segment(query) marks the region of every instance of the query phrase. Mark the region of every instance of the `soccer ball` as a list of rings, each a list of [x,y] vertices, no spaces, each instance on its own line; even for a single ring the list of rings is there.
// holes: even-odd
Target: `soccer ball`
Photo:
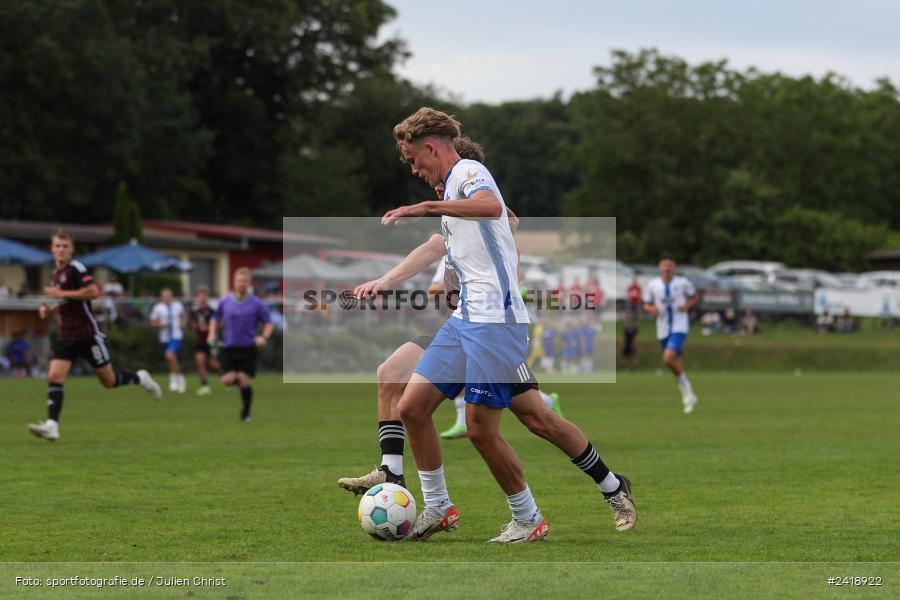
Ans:
[[[385,483],[370,488],[363,496],[360,502],[357,515],[362,527],[369,535],[378,540],[397,540],[404,539],[416,520],[416,505],[412,494],[402,486],[390,483]]]

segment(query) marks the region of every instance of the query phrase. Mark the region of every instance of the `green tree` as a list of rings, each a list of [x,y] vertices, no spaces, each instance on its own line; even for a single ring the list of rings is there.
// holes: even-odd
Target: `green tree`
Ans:
[[[124,182],[120,182],[117,187],[117,191],[113,217],[114,231],[112,241],[116,243],[124,243],[134,239],[140,242],[143,238],[142,225],[139,207],[132,200],[129,195],[127,186]]]

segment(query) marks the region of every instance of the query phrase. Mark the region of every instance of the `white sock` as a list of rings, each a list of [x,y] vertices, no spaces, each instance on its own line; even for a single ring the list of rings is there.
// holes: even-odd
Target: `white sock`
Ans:
[[[539,391],[540,395],[547,407],[552,409],[553,405],[553,402],[551,396],[543,391]]]
[[[514,520],[521,523],[528,523],[536,521],[540,518],[540,513],[530,489],[526,484],[525,489],[517,494],[507,496],[508,503]]]
[[[169,374],[169,380],[170,386],[175,384],[176,382],[176,374],[171,372]]]
[[[614,473],[610,472],[607,475],[598,485],[602,492],[606,493],[610,493],[615,492],[619,488],[620,484],[620,480],[616,477]]]
[[[682,393],[688,394],[692,393],[691,385],[687,377],[685,372],[682,372],[678,377],[678,382],[679,388],[684,392]]]
[[[418,471],[424,500],[425,508],[435,508],[442,509],[448,507],[451,503],[445,481],[443,464],[433,471]]]
[[[456,424],[465,427],[466,425],[466,403],[463,396],[460,396],[455,399],[456,417]]]
[[[402,476],[403,474],[403,455],[393,454],[383,454],[381,464],[387,467],[393,475]]]

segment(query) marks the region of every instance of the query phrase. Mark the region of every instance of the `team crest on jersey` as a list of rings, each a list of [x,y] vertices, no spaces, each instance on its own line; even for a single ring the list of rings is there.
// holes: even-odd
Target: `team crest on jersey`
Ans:
[[[64,273],[60,278],[59,280],[61,285],[66,283],[67,279],[67,277]]]
[[[473,189],[486,182],[486,178],[479,175],[478,171],[474,169],[471,169],[467,172],[465,181],[461,184],[461,190],[465,196]]]

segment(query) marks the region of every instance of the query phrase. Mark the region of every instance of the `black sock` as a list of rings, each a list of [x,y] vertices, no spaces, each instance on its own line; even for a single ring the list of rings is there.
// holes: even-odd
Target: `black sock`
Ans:
[[[58,422],[63,405],[63,385],[50,383],[48,386],[48,419],[50,419]]]
[[[241,388],[241,396],[243,408],[242,407],[241,418],[245,419],[250,416],[250,409],[252,401],[252,396],[253,394],[251,385],[245,388]]]
[[[136,373],[131,371],[120,370],[116,372],[116,381],[114,387],[118,387],[122,385],[138,384],[140,380]]]
[[[200,383],[201,381],[201,386],[207,386],[208,384],[208,380],[205,378],[201,378]]]
[[[401,421],[397,420],[391,420],[387,421],[378,421],[380,447],[383,455],[387,454],[394,455],[403,455],[404,450],[405,430]]]
[[[610,469],[603,462],[590,442],[589,442],[584,452],[574,459],[572,459],[573,464],[582,470],[589,476],[599,485],[606,477],[610,473]]]

